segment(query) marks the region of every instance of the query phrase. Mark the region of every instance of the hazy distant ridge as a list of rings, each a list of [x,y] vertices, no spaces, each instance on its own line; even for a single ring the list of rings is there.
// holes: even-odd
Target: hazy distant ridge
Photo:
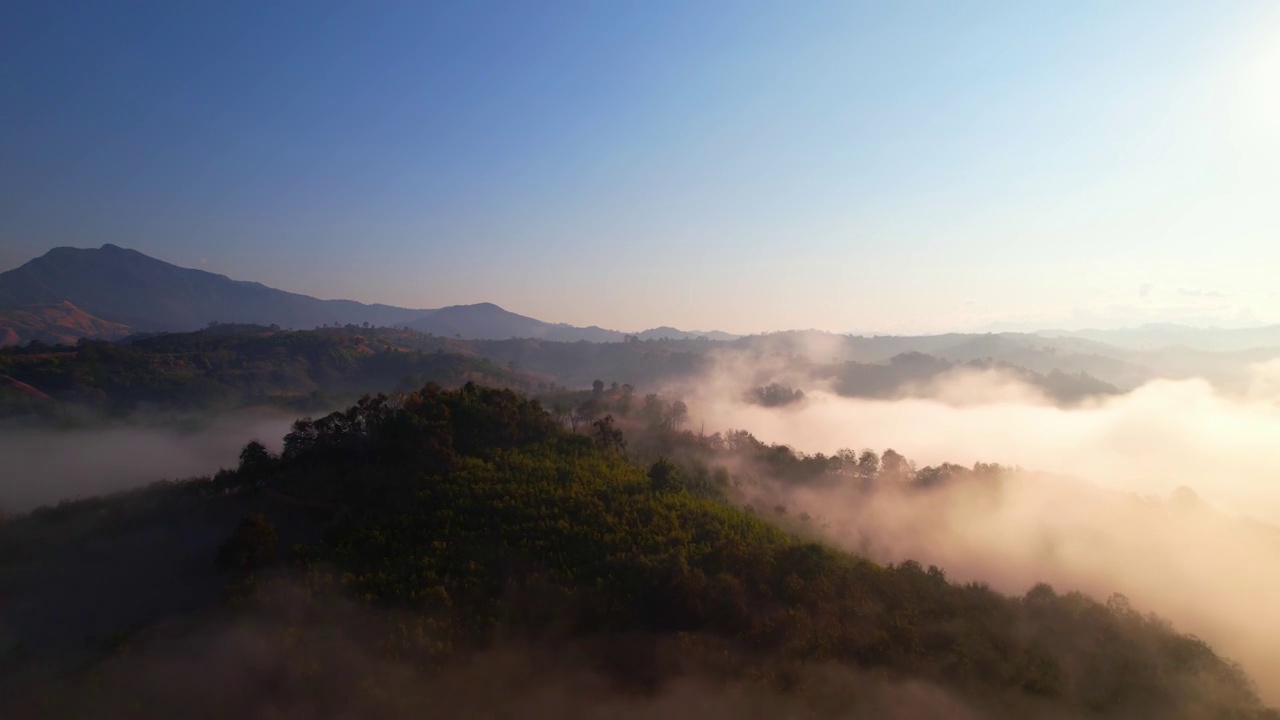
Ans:
[[[606,342],[623,340],[627,333],[596,327],[581,328],[565,324],[555,324],[512,313],[490,303],[453,306],[436,310],[403,308],[344,300],[324,300],[196,269],[181,267],[108,243],[97,249],[59,247],[13,270],[0,273],[0,339],[5,344],[19,344],[35,339],[73,339],[79,337],[119,337],[122,326],[137,332],[188,331],[203,328],[211,322],[270,324],[303,329],[334,323],[408,327],[435,334],[476,339],[536,338],[549,340]],[[57,306],[68,302],[98,322],[63,322],[57,313],[33,319],[30,306]],[[667,327],[638,333],[641,339],[664,337],[683,338],[701,336]],[[727,333],[705,333],[713,339],[732,339]]]

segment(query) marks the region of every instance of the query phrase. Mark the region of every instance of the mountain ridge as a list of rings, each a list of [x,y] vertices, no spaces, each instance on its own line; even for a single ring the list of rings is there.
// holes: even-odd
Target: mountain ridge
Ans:
[[[633,334],[641,339],[668,337],[681,340],[704,335],[663,327],[632,334],[594,326],[582,328],[563,323],[551,323],[511,312],[492,303],[450,306],[436,309],[406,308],[341,299],[326,300],[202,270],[175,265],[108,242],[98,248],[56,247],[14,269],[0,273],[0,344],[21,344],[34,340],[66,342],[82,337],[112,339],[126,335],[116,325],[137,333],[194,331],[215,322],[272,325],[302,329],[331,324],[364,324],[410,328],[441,335],[480,339],[530,338],[563,341],[617,342]],[[61,322],[55,317],[40,319],[16,317],[22,307],[71,304],[94,321]],[[705,334],[725,340],[736,336],[714,331]]]

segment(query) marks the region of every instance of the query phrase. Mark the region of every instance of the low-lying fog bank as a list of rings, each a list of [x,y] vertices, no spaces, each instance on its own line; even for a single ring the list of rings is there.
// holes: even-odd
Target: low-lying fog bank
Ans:
[[[152,427],[116,427],[105,429],[50,431],[8,426],[0,433],[0,509],[17,513],[68,498],[94,496],[158,481],[213,473],[223,467],[235,467],[240,451],[249,440],[257,439],[277,451],[294,418],[279,412],[256,410],[221,415],[199,430]]]
[[[1142,612],[1153,611],[1242,663],[1270,702],[1280,701],[1280,622],[1273,609],[1280,592],[1280,512],[1280,395],[1274,364],[1256,368],[1257,380],[1247,397],[1227,397],[1200,380],[1157,380],[1129,393],[1068,409],[1053,405],[1033,391],[994,373],[963,374],[892,401],[857,400],[806,387],[803,402],[770,409],[742,401],[740,369],[705,379],[689,391],[692,426],[708,432],[744,429],[766,442],[784,443],[804,452],[832,454],[841,448],[892,448],[920,465],[998,463],[1028,470],[1006,474],[998,493],[970,482],[925,490],[902,488],[869,492],[852,484],[798,488],[768,481],[753,489],[755,507],[785,506],[790,514],[810,513],[833,542],[883,562],[915,561],[942,566],[954,580],[985,582],[1000,590],[1019,595],[1041,580],[1061,591],[1080,590],[1101,598],[1121,592]]]
[[[801,451],[831,453],[843,447],[892,448],[921,464],[990,462],[1077,477],[1113,489],[1163,496],[1184,485],[1223,510],[1280,523],[1280,362],[1254,367],[1255,380],[1246,396],[1227,396],[1200,380],[1156,380],[1123,395],[1092,400],[1071,408],[1056,406],[1034,390],[996,372],[956,373],[891,401],[844,398],[821,388],[805,387],[805,402],[781,408],[767,408],[743,402],[742,389],[761,376],[738,366],[683,388],[696,428],[704,424],[706,432],[745,429],[767,442],[787,444]]]

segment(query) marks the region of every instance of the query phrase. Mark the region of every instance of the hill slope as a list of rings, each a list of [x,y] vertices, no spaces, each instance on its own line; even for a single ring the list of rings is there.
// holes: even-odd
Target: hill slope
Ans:
[[[67,301],[48,304],[26,305],[0,311],[0,346],[25,344],[34,340],[48,344],[73,344],[80,338],[85,337],[114,340],[131,334],[131,328],[122,324],[110,322],[89,314]]]
[[[306,411],[325,407],[337,398],[357,397],[363,392],[417,387],[430,380],[449,387],[473,380],[524,388],[537,381],[531,376],[472,355],[443,349],[447,341],[426,352],[423,336],[408,330],[346,328],[288,331],[253,325],[219,325],[191,333],[170,333],[134,338],[125,344],[88,340],[73,347],[9,348],[0,354],[0,418],[33,415],[56,420],[123,419],[141,411],[189,414],[197,418],[208,413],[246,407],[280,405]]]

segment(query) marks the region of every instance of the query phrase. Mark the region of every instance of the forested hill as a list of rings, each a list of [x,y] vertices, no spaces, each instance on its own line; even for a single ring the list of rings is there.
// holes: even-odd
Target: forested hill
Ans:
[[[0,701],[65,717],[165,717],[181,709],[194,717],[251,716],[268,706],[285,716],[409,717],[443,705],[461,717],[482,698],[522,697],[520,687],[553,687],[566,681],[544,665],[513,685],[497,684],[478,696],[425,684],[500,648],[555,648],[554,658],[577,657],[619,694],[614,702],[657,694],[689,677],[708,690],[731,687],[790,704],[786,717],[872,717],[886,690],[912,683],[903,708],[925,696],[948,698],[946,713],[969,717],[1278,718],[1262,706],[1242,672],[1203,643],[1117,601],[1105,603],[1040,585],[1021,597],[1003,596],[980,584],[953,584],[941,569],[910,563],[887,567],[796,537],[728,501],[733,479],[724,471],[703,475],[660,459],[644,467],[628,460],[626,441],[603,419],[588,437],[568,432],[537,404],[515,393],[468,384],[453,392],[430,386],[402,397],[370,397],[342,412],[296,423],[278,457],[256,444],[246,446],[239,469],[209,479],[154,488],[150,502],[129,501],[139,515],[165,513],[167,507],[253,498],[261,513],[247,517],[216,554],[216,562],[228,575],[231,604],[219,622],[234,633],[236,612],[253,612],[252,645],[239,646],[214,632],[174,629],[116,644],[129,650],[100,662],[90,674],[8,687]],[[135,527],[144,518],[115,515],[111,502],[68,505],[11,520],[4,527],[15,557],[35,553],[62,527],[84,530],[85,522]],[[306,507],[324,539],[295,546],[283,567],[271,515]],[[157,676],[156,637],[168,643],[170,658],[215,657],[223,670]],[[336,598],[348,598],[364,609],[359,632],[346,632],[354,616],[333,610]],[[515,705],[492,712],[523,714]]]
[[[202,414],[257,405],[277,406],[309,413],[350,401],[367,391],[411,389],[431,380],[450,387],[474,380],[521,389],[530,387],[531,377],[470,354],[446,350],[438,342],[432,350],[423,350],[423,335],[407,330],[374,330],[354,326],[310,331],[291,331],[252,325],[218,325],[199,332],[163,334],[117,343],[83,340],[74,346],[46,346],[35,344],[0,351],[0,416],[31,415],[52,420],[89,421],[127,417],[138,412],[175,412]]]

